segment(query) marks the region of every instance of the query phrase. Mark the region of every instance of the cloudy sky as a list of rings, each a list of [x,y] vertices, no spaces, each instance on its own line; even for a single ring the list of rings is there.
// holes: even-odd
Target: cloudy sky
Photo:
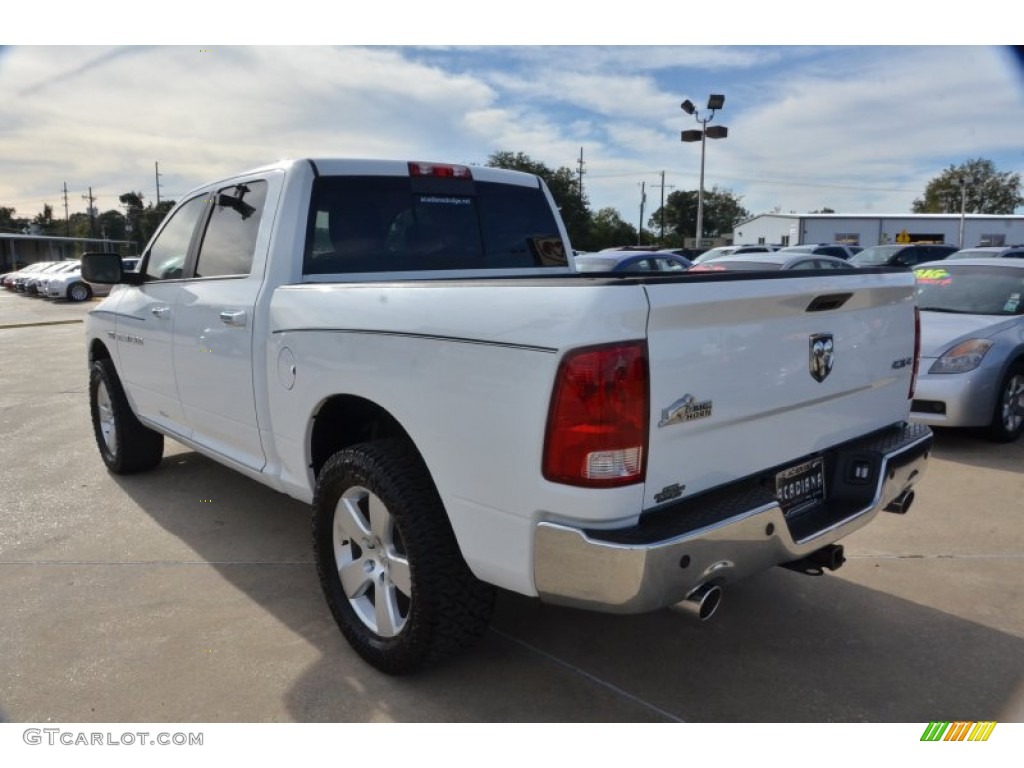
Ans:
[[[687,97],[702,107],[710,93],[726,94],[725,107],[712,122],[728,126],[729,138],[707,143],[706,186],[730,189],[753,214],[777,209],[804,212],[827,206],[841,212],[903,212],[941,170],[977,156],[993,160],[999,170],[1024,173],[1024,67],[1012,47],[583,46],[175,46],[85,47],[41,45],[0,47],[0,204],[32,217],[48,202],[63,217],[62,187],[67,184],[71,212],[83,210],[90,185],[100,211],[117,208],[120,193],[140,189],[148,201],[156,198],[154,163],[159,161],[161,198],[175,198],[200,183],[284,157],[353,156],[484,163],[495,150],[521,151],[551,167],[575,167],[583,151],[585,191],[594,210],[612,206],[631,224],[639,220],[642,183],[648,194],[645,218],[660,202],[662,174],[667,192],[698,187],[700,144],[681,144],[680,130],[698,127],[678,106]]]

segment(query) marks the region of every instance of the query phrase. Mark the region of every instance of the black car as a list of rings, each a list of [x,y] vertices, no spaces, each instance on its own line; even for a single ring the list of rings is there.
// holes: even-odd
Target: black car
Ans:
[[[910,243],[883,245],[868,248],[850,257],[849,262],[860,267],[879,267],[884,266],[910,269],[920,263],[944,259],[958,250],[956,246],[941,244]]]

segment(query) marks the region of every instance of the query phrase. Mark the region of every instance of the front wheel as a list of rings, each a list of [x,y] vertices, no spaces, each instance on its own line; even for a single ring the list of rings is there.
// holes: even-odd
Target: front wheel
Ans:
[[[1024,430],[1024,367],[1018,364],[1009,371],[1000,386],[997,395],[992,422],[988,429],[988,434],[991,439],[998,442],[1011,442],[1017,439]]]
[[[147,470],[156,466],[161,461],[164,447],[163,435],[152,430],[142,424],[133,413],[113,364],[109,359],[95,361],[90,368],[90,408],[96,442],[103,460],[110,471],[119,474],[128,474]]]
[[[462,557],[442,503],[422,459],[411,445],[398,439],[361,444],[339,452],[329,459],[319,474],[313,508],[314,551],[322,588],[335,620],[351,646],[369,663],[387,674],[407,674],[442,659],[474,643],[487,628],[494,605],[495,590],[474,577]]]

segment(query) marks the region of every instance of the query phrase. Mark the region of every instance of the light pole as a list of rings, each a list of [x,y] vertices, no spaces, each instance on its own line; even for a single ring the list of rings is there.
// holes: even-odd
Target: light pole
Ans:
[[[693,103],[688,99],[681,103],[681,108],[688,114],[693,115],[696,121],[701,125],[703,129],[685,130],[681,132],[681,142],[701,142],[701,154],[700,181],[698,193],[698,207],[696,227],[696,246],[700,248],[703,235],[703,213],[704,179],[706,139],[710,138],[715,139],[726,138],[729,130],[724,126],[713,126],[709,128],[707,124],[713,120],[715,112],[723,108],[725,98],[724,94],[711,94],[708,99],[707,108],[710,112],[708,116],[702,119],[699,112]]]
[[[966,190],[968,186],[976,183],[976,179],[969,177],[961,176],[957,179],[960,187],[961,195],[960,225],[959,228],[959,248],[964,249],[965,231]]]

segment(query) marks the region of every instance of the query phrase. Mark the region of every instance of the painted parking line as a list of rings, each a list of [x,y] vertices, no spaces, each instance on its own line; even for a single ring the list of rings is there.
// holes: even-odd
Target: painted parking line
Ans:
[[[43,326],[60,325],[81,323],[85,321],[82,319],[73,319],[71,320],[39,321],[37,322],[24,323],[6,324],[0,325],[0,330],[6,329],[23,328],[27,328]]]

